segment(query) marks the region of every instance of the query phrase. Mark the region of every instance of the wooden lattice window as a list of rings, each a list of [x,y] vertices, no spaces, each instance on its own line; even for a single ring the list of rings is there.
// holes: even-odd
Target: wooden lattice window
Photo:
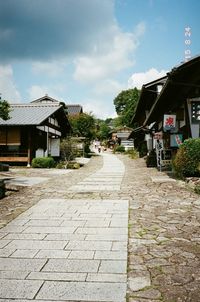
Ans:
[[[16,127],[3,128],[3,126],[0,130],[0,145],[20,145],[21,143],[20,128]]]

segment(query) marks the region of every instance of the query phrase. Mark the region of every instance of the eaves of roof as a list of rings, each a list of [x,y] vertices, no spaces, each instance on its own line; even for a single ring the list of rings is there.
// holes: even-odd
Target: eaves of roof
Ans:
[[[141,90],[140,95],[137,106],[136,105],[136,110],[132,118],[131,123],[133,123],[142,118],[144,122],[145,117],[145,110],[149,110],[154,102],[157,96],[157,86],[160,85],[164,86],[164,85],[167,80],[167,75],[163,77],[145,84],[143,85]],[[144,117],[141,117],[141,113],[144,113],[143,116]]]
[[[0,118],[0,124],[1,126],[5,126],[10,125],[10,126],[19,125],[39,125],[43,123],[46,119],[59,110],[62,106],[58,104],[11,104],[10,107],[10,119],[6,120],[6,121]]]
[[[169,112],[173,112],[179,106],[187,99],[190,98],[200,96],[200,72],[199,74],[200,66],[200,56],[198,56],[172,69],[168,74],[168,78],[161,92],[157,97],[148,115],[143,124],[143,126],[147,125],[153,122],[164,114]]]

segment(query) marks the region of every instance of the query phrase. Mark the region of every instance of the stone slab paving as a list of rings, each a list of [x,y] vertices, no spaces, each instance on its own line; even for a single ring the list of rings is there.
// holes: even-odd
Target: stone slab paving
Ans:
[[[41,200],[9,223],[5,227],[0,229],[0,301],[58,301],[126,302],[127,274],[127,253],[128,231],[128,199],[80,199],[46,198]],[[104,165],[100,173],[90,175],[91,190],[96,189],[100,177],[103,185],[99,185],[98,191],[105,191],[103,175],[106,172],[111,182],[113,172],[108,167],[108,161],[113,162],[113,169],[120,172],[120,177],[113,177],[120,189],[123,175],[123,164],[116,157],[104,156]],[[107,190],[117,189],[113,183]],[[85,186],[84,179],[79,186]],[[77,190],[75,185],[72,190]]]
[[[16,177],[16,178],[8,180],[5,182],[6,184],[18,186],[32,186],[48,180],[48,178],[44,177]]]
[[[102,168],[88,177],[87,177],[81,182],[69,188],[70,191],[81,192],[89,192],[110,191],[120,191],[120,187],[122,182],[122,179],[124,174],[125,168],[122,162],[114,156],[111,154],[105,153],[102,155],[104,160]]]
[[[164,172],[160,172],[153,168],[146,168],[145,164],[143,159],[132,160],[127,156],[117,156],[123,162],[126,168],[123,177],[122,164],[115,176],[109,166],[110,171],[105,170],[107,182],[112,182],[112,186],[120,186],[120,190],[113,191],[105,190],[95,190],[98,185],[104,186],[106,182],[102,173],[97,173],[103,166],[106,156],[99,156],[91,159],[87,165],[80,169],[59,176],[44,170],[39,171],[40,177],[48,177],[49,180],[33,186],[20,189],[20,193],[15,193],[1,200],[0,217],[6,222],[11,221],[9,225],[0,231],[0,259],[10,259],[12,262],[3,261],[1,265],[0,276],[6,298],[0,297],[0,301],[8,302],[15,301],[26,302],[35,300],[39,302],[84,301],[106,301],[148,302],[200,302],[200,200],[199,196],[186,189],[183,182],[172,180]],[[126,300],[120,294],[126,290],[126,281],[125,264],[127,257],[127,233],[129,234],[128,253],[128,287]],[[5,293],[9,286],[7,281],[14,281],[12,285],[16,290],[20,298],[8,298]],[[27,291],[23,291],[23,280],[28,281],[40,281],[30,288],[30,297],[27,298]],[[95,296],[92,288],[90,297],[88,291],[94,283],[104,293],[100,298]],[[66,295],[70,283],[72,292],[76,292],[76,300],[67,300]],[[38,176],[38,170],[21,170],[20,174],[28,176]],[[127,230],[127,204],[129,200],[129,226]],[[77,184],[81,186],[79,191],[68,189]],[[91,190],[83,191],[83,184],[92,186]],[[113,294],[111,301],[107,288],[108,283]],[[106,213],[101,208],[101,202],[106,202]],[[38,205],[27,210],[27,205]],[[56,288],[59,288],[59,297],[56,296]],[[14,270],[10,270],[10,262]],[[80,292],[84,292],[80,300]],[[25,213],[18,216],[20,211]],[[90,207],[85,203],[89,201]],[[52,297],[48,296],[50,290]],[[120,293],[116,287],[121,289]],[[21,295],[18,290],[22,291]]]
[[[3,237],[0,241],[0,251],[6,253],[0,259],[0,297],[6,299],[17,299],[67,301],[125,301],[126,291],[128,218],[128,200],[89,200],[43,199],[0,230]],[[119,229],[121,213],[123,217],[123,225]],[[67,212],[69,217],[64,217]],[[39,219],[42,214],[44,219]],[[125,249],[120,249],[123,244]]]

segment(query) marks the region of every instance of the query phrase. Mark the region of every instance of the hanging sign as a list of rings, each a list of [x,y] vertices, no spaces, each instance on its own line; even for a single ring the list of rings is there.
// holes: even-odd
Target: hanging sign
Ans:
[[[164,131],[166,131],[175,130],[176,124],[176,115],[164,115],[164,119],[163,126]]]
[[[186,45],[185,54],[185,62],[186,62],[191,59],[191,52],[190,48],[191,42],[191,29],[188,25],[186,28],[185,26],[185,34],[184,32],[185,38],[185,47]]]
[[[169,149],[165,149],[161,150],[161,166],[166,166],[171,165],[172,159],[172,151]]]
[[[200,102],[196,102],[198,101],[194,102],[191,102],[191,109],[192,123],[195,124],[199,124],[200,122]]]
[[[175,134],[170,135],[170,147],[180,147],[181,143],[182,145],[183,139],[183,135],[179,133]]]
[[[163,141],[162,139],[158,139],[154,142],[156,142],[155,146],[156,152],[157,163],[157,167],[161,168],[161,152],[163,149],[164,148]]]

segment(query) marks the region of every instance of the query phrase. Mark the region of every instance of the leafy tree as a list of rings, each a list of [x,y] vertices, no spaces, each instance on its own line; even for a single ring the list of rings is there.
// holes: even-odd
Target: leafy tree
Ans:
[[[72,127],[73,135],[81,136],[85,137],[88,141],[91,141],[95,136],[95,120],[92,114],[90,113],[83,113],[79,114],[69,117],[69,120]]]
[[[105,121],[106,124],[108,125],[112,124],[113,118],[107,118]]]
[[[9,118],[10,106],[8,102],[4,100],[0,100],[0,118],[2,118],[4,120],[8,120]]]
[[[140,91],[136,88],[133,89],[125,90],[119,93],[117,97],[114,100],[115,109],[117,113],[119,118],[116,122],[121,123],[121,126],[127,125],[125,126],[131,126],[131,120],[134,114],[137,104],[139,97],[139,95]]]
[[[77,143],[75,142],[73,138],[69,137],[62,140],[60,145],[61,153],[62,158],[66,161],[66,166],[67,168],[67,164],[76,157],[77,153]]]
[[[105,121],[101,121],[99,125],[98,130],[96,135],[98,139],[103,140],[104,140],[108,139],[110,130],[111,130],[110,128]]]
[[[113,119],[113,124],[114,128],[120,127],[126,125],[123,123],[122,116],[119,116]]]

